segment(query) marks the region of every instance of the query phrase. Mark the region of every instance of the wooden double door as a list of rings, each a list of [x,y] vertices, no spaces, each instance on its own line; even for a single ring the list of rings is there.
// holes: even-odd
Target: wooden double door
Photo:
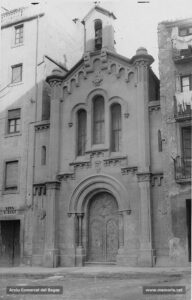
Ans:
[[[89,208],[88,233],[88,262],[115,262],[118,250],[118,210],[117,203],[114,197],[110,194],[106,192],[102,192],[95,195],[91,200]]]
[[[4,220],[6,221],[0,221],[0,266],[8,267],[15,266],[19,265],[20,261],[20,221],[18,220],[12,220],[8,221]]]

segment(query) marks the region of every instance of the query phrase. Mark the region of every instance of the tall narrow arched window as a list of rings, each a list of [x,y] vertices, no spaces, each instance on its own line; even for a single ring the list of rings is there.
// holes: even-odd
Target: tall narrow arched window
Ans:
[[[42,146],[41,151],[41,165],[46,165],[46,146]]]
[[[84,155],[85,154],[86,144],[86,131],[87,115],[85,110],[84,109],[80,109],[77,113],[77,155],[80,156]]]
[[[158,130],[158,148],[159,152],[162,152],[162,141],[161,132],[162,131]]]
[[[121,141],[121,132],[122,128],[121,115],[121,108],[120,104],[116,103],[111,106],[111,151],[114,152],[118,152],[120,151]]]
[[[102,21],[100,19],[96,19],[95,22],[95,50],[100,50],[102,47]]]
[[[94,99],[93,104],[93,144],[103,144],[104,142],[104,130],[105,132],[104,124],[105,126],[104,117],[104,99],[102,96],[98,96]]]

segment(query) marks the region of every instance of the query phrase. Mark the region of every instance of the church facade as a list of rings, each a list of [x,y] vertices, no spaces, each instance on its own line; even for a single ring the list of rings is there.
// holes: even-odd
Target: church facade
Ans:
[[[134,56],[130,59],[117,54],[114,48],[114,34],[113,23],[116,16],[106,10],[96,6],[88,14],[82,22],[85,27],[85,51],[83,56],[77,64],[64,76],[61,71],[56,70],[46,79],[51,87],[51,107],[50,122],[39,124],[36,133],[37,146],[36,159],[40,161],[43,149],[47,149],[47,161],[44,167],[39,166],[36,171],[34,190],[34,212],[33,263],[49,267],[58,266],[79,266],[89,263],[114,263],[132,266],[152,266],[156,264],[157,252],[161,255],[165,250],[161,249],[166,229],[158,217],[158,204],[162,197],[163,190],[162,155],[160,131],[161,127],[159,91],[159,82],[149,65],[154,61],[145,48],[139,48]],[[162,233],[155,238],[157,234],[152,229],[157,226]]]

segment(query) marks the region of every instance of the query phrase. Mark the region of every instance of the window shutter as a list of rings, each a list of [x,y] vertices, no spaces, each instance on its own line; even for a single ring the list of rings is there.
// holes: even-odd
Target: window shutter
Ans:
[[[18,184],[18,161],[14,161],[12,162],[7,162],[6,165],[6,180],[5,187],[8,188],[17,188]]]
[[[8,113],[8,119],[13,119],[20,118],[20,109],[12,109],[14,110],[9,110]]]

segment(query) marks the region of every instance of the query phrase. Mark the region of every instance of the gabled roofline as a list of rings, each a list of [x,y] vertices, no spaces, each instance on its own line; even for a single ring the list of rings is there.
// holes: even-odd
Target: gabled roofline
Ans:
[[[101,7],[96,5],[96,6],[91,9],[83,19],[81,22],[84,24],[87,20],[88,18],[94,10],[95,10],[104,14],[105,15],[112,17],[113,19],[117,19],[115,15],[114,16],[113,12],[111,12]]]
[[[50,57],[51,56],[45,55],[45,59],[46,58],[56,65],[60,68],[66,72],[68,72],[68,69],[66,68],[62,65]]]
[[[178,19],[171,21],[172,20],[168,21],[170,20],[160,22],[158,25],[165,25],[167,27],[172,27],[182,25],[192,24],[192,18],[186,18],[182,19]]]

